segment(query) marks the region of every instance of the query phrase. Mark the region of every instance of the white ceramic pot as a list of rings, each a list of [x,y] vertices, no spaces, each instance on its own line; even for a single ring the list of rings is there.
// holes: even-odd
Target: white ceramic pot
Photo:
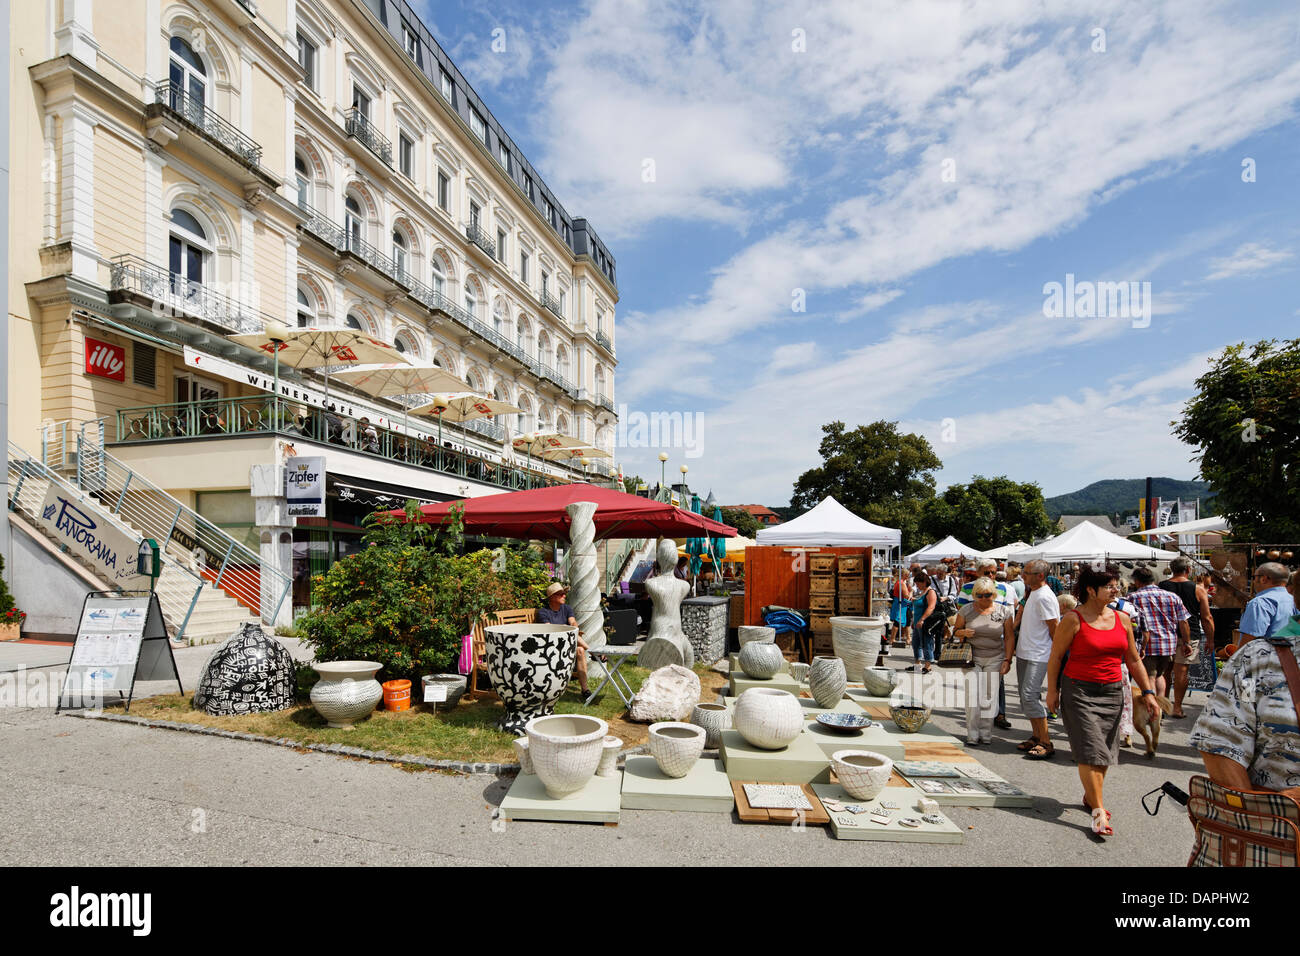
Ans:
[[[789,666],[789,671],[793,679],[800,684],[806,681],[810,665],[803,662],[791,662]]]
[[[750,744],[761,749],[780,750],[787,746],[802,730],[804,714],[798,699],[788,692],[774,688],[750,688],[740,695],[735,705],[733,719],[735,729]]]
[[[525,737],[514,739],[513,746],[520,765],[520,774],[533,775],[535,771],[533,767],[531,756],[529,749],[529,740]]]
[[[838,616],[830,618],[834,654],[845,662],[847,680],[854,682],[862,681],[864,669],[874,666],[879,654],[885,622],[883,618],[854,616]]]
[[[834,708],[843,697],[847,684],[846,669],[843,661],[837,657],[818,656],[814,658],[810,666],[808,676],[809,691],[820,708]]]
[[[889,667],[867,667],[863,673],[863,679],[864,687],[868,695],[875,697],[889,697],[898,683],[898,673]]]
[[[337,661],[312,664],[321,678],[313,687],[309,695],[313,705],[330,727],[349,729],[357,721],[369,716],[383,697],[382,687],[373,677],[383,665],[372,661]]]
[[[573,627],[532,623],[489,626],[484,629],[488,677],[506,708],[498,727],[517,737],[531,718],[550,714],[567,687],[576,661],[578,629]]]
[[[649,727],[649,749],[661,771],[668,777],[679,778],[687,774],[701,755],[705,745],[706,733],[703,728],[690,723],[676,722],[658,722]]]
[[[740,626],[737,628],[739,645],[742,650],[750,642],[765,643],[774,643],[776,633],[775,628],[763,626]]]
[[[871,800],[878,796],[885,787],[892,773],[893,761],[879,753],[863,750],[842,750],[832,753],[831,763],[841,787],[856,799]]]
[[[720,747],[722,731],[732,726],[731,714],[724,704],[700,703],[693,708],[690,719],[691,723],[703,728],[706,734],[705,745],[706,749],[716,749]]]
[[[457,674],[436,674],[422,677],[423,696],[422,700],[440,712],[454,710],[467,689],[467,677]],[[441,692],[443,699],[437,699]]]
[[[596,773],[597,776],[606,777],[613,777],[617,771],[617,761],[623,746],[622,740],[614,736],[604,736],[602,743],[602,750]]]
[[[770,679],[778,672],[785,659],[781,650],[775,643],[752,641],[743,646],[739,653],[739,662],[742,669],[749,677],[757,679]]]
[[[565,799],[573,796],[587,784],[597,769],[603,749],[603,739],[609,731],[605,721],[585,715],[550,715],[531,718],[525,727],[534,769],[552,799]]]

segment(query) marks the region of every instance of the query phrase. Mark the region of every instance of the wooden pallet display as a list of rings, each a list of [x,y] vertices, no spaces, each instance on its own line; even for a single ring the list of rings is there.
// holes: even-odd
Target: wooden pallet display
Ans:
[[[842,593],[837,597],[839,614],[848,615],[861,615],[865,613],[866,601],[865,594],[860,593],[854,594],[846,594]]]
[[[821,611],[810,611],[810,630],[815,634],[825,633],[829,635],[831,631],[830,617],[834,616],[833,612]]]
[[[864,577],[861,572],[854,574],[839,574],[837,583],[839,593],[865,593],[866,586]]]
[[[789,826],[799,820],[801,814],[804,825],[828,826],[830,822],[829,815],[809,784],[802,784],[801,788],[807,797],[813,809],[809,811],[773,808],[750,808],[744,789],[744,783],[755,783],[755,781],[732,781],[731,785],[735,800],[738,817],[742,823],[757,823],[776,824]]]
[[[828,593],[833,596],[837,592],[838,588],[836,577],[833,572],[819,572],[815,571],[810,574],[809,587],[810,593]]]
[[[864,561],[861,556],[847,555],[843,555],[839,557],[838,566],[838,570],[841,576],[848,574],[855,574],[862,575],[864,568]]]
[[[833,554],[811,554],[808,558],[810,572],[835,572],[837,563],[837,555]]]
[[[809,597],[810,609],[814,611],[825,611],[834,612],[836,609],[836,594],[832,593],[816,592],[812,592]]]

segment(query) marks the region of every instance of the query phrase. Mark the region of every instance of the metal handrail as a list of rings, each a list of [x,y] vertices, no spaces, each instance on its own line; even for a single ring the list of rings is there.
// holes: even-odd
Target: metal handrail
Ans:
[[[598,331],[594,333],[594,338],[597,344],[612,356],[616,354],[611,341],[603,332]]]
[[[154,84],[155,101],[208,138],[221,146],[234,152],[244,164],[254,169],[259,169],[262,155],[262,147],[221,116],[201,99],[192,95],[182,84],[166,80]]]
[[[348,135],[355,138],[368,148],[388,166],[392,167],[392,150],[391,143],[358,107],[354,106],[347,111],[345,121],[345,130]]]
[[[408,271],[398,266],[396,262],[376,247],[358,236],[353,234],[344,226],[334,222],[323,213],[304,202],[299,201],[298,207],[309,216],[303,224],[303,228],[332,247],[339,253],[350,253],[394,281],[408,288],[412,288],[421,285]]]
[[[487,235],[481,227],[476,223],[471,222],[465,226],[465,232],[468,239],[493,259],[497,259],[496,245],[495,241]]]
[[[540,301],[543,306],[551,311],[560,318],[564,318],[558,298],[552,295],[549,290],[543,289],[540,293]]]
[[[162,311],[183,317],[209,322],[231,332],[246,333],[261,331],[266,321],[276,321],[273,316],[248,307],[233,299],[218,293],[208,286],[171,273],[168,269],[131,254],[123,254],[112,258],[110,269],[110,289],[114,292],[134,293],[151,300],[155,313]]]
[[[602,393],[597,393],[596,401],[598,405],[612,412],[616,411],[614,403],[612,399]]]

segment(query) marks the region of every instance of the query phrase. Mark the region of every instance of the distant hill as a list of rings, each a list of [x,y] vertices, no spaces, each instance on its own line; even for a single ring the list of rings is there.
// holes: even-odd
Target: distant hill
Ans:
[[[1093,483],[1078,491],[1045,499],[1046,510],[1054,522],[1063,514],[1078,515],[1102,514],[1113,517],[1117,513],[1136,513],[1139,501],[1145,494],[1145,479],[1108,479]],[[1203,515],[1213,511],[1212,492],[1208,482],[1179,480],[1166,478],[1153,478],[1153,496],[1161,498],[1202,498]]]

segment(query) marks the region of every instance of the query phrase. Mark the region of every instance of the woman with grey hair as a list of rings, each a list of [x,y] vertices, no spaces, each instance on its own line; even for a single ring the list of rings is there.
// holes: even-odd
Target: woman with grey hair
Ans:
[[[984,577],[976,580],[972,588],[973,602],[959,608],[954,636],[960,641],[969,642],[972,649],[974,667],[966,677],[966,707],[967,745],[992,742],[992,731],[998,703],[997,689],[1000,676],[1009,671],[1015,643],[1014,613],[1004,605],[996,603],[998,588],[994,581]]]

